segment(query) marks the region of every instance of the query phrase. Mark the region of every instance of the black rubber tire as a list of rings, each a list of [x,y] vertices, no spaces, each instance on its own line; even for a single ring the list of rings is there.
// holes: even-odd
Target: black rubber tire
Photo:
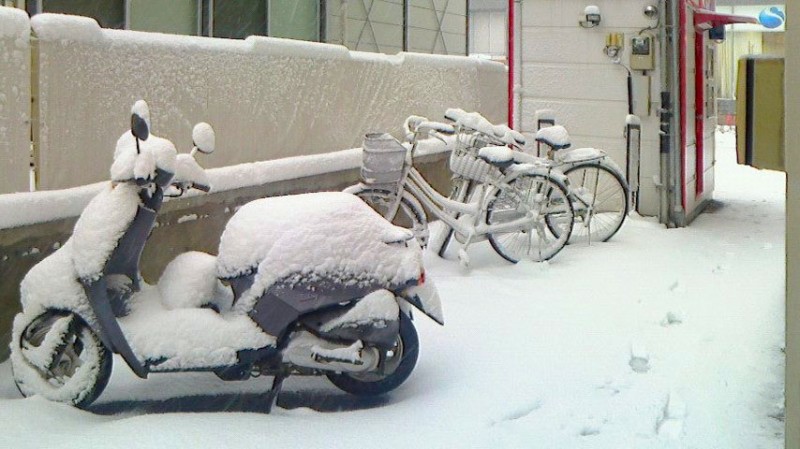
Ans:
[[[417,239],[421,247],[427,246],[428,240],[428,224],[427,217],[421,205],[407,193],[403,192],[397,214],[392,217],[387,217],[387,212],[382,206],[392,200],[395,194],[387,190],[367,188],[354,193],[383,217],[397,226],[403,227],[412,231]]]
[[[603,201],[610,201],[614,203],[612,207],[616,208],[611,219],[613,221],[595,237],[596,233],[592,231],[591,241],[607,242],[619,231],[627,216],[629,208],[629,190],[627,184],[619,173],[601,163],[593,162],[588,162],[575,165],[564,171],[570,182],[569,189],[579,189],[586,178],[579,173],[595,169],[603,174],[598,173],[598,179],[602,176],[604,184],[609,186],[603,189],[604,193],[611,190]],[[589,236],[581,222],[579,228],[574,226],[568,243],[573,243],[589,241]],[[558,227],[548,220],[547,225],[554,234],[558,232]],[[596,227],[602,220],[598,217],[594,217],[590,220],[598,222],[592,226]],[[581,221],[580,213],[576,211],[576,220]]]
[[[95,401],[102,393],[106,387],[111,376],[113,361],[112,353],[102,342],[99,337],[90,327],[83,318],[76,314],[64,311],[48,310],[31,321],[22,333],[24,336],[30,326],[52,318],[58,318],[72,315],[74,320],[76,339],[76,343],[80,344],[80,352],[90,347],[96,348],[99,353],[95,356],[98,361],[93,383],[88,391],[84,390],[77,393],[74,397],[61,399],[62,401],[84,410]],[[37,387],[25,385],[23,380],[16,373],[21,369],[35,370],[38,374],[42,373],[30,365],[23,367],[16,367],[11,363],[12,374],[15,384],[22,395],[26,397],[38,394],[48,399],[57,400],[47,391],[33,391]],[[22,337],[20,337],[18,350],[22,351]],[[43,381],[47,382],[46,378],[40,377]]]
[[[379,381],[362,381],[347,373],[330,373],[325,376],[338,388],[348,393],[359,396],[376,396],[385,394],[399,387],[410,375],[415,367],[419,354],[419,342],[416,330],[411,319],[402,312],[400,316],[399,336],[403,343],[402,359],[395,371]]]
[[[574,216],[571,205],[568,200],[567,190],[564,184],[555,178],[539,174],[526,174],[508,183],[515,187],[520,180],[524,180],[536,183],[537,189],[543,191],[548,199],[548,204],[563,204],[557,208],[559,212],[545,213],[541,227],[542,232],[546,232],[550,227],[547,223],[548,217],[558,215],[567,233],[566,237],[553,233],[553,246],[544,251],[534,255],[527,251],[530,260],[538,262],[549,260],[559,253],[567,243],[569,234],[574,220]],[[526,231],[518,231],[499,234],[491,233],[486,236],[496,253],[511,263],[517,263],[523,258],[514,253],[505,242],[509,238],[513,240],[526,235]],[[499,190],[489,202],[487,208],[486,221],[489,225],[493,224],[493,219],[497,204],[508,204],[509,200],[504,190]],[[531,192],[530,187],[526,187],[525,198],[530,198],[532,193],[543,193],[541,192]]]

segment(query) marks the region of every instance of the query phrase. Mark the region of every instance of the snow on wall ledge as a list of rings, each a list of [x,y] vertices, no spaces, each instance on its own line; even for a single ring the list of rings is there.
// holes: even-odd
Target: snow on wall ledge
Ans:
[[[29,157],[30,147],[29,139],[30,109],[30,26],[27,14],[20,9],[0,7],[0,193],[28,190]]]
[[[212,169],[206,171],[212,187],[212,193],[216,193],[288,180],[304,178],[360,167],[362,155],[361,147],[345,150],[315,155],[293,157],[274,160],[240,164]],[[109,180],[67,189],[7,194],[0,194],[0,230],[53,221],[80,215],[88,203],[106,186]],[[417,151],[416,158],[448,151],[454,144],[453,138],[446,138],[444,144],[432,139],[422,142]],[[187,196],[205,195],[193,190]]]
[[[146,99],[151,107],[154,132],[174,141],[179,149],[188,150],[192,125],[202,120],[211,123],[217,132],[218,151],[203,161],[208,168],[295,156],[317,154],[359,146],[364,133],[378,131],[399,132],[407,115],[416,114],[440,120],[448,106],[480,111],[492,121],[502,122],[506,105],[506,73],[503,65],[473,58],[402,53],[394,56],[350,51],[342,46],[256,36],[237,40],[101,29],[92,19],[41,13],[30,21],[38,40],[40,146],[39,185],[40,189],[62,189],[106,180],[115,140],[126,127],[130,105],[138,98]]]

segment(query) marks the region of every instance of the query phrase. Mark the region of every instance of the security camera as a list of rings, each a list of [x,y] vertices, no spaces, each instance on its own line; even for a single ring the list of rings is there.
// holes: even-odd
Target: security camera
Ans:
[[[591,28],[595,27],[600,24],[601,19],[601,15],[599,7],[595,5],[590,5],[585,7],[584,12],[584,20],[579,21],[580,26],[586,28]]]

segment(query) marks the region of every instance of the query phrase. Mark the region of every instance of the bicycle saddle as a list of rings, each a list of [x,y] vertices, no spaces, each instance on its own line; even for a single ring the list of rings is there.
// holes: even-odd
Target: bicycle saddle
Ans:
[[[563,126],[557,125],[552,126],[540,129],[536,134],[535,140],[549,146],[554,150],[559,150],[569,148],[571,145],[569,135],[566,129]]]
[[[511,165],[515,162],[514,157],[514,152],[509,148],[502,146],[488,146],[480,149],[478,153],[478,157],[486,162],[503,170]]]

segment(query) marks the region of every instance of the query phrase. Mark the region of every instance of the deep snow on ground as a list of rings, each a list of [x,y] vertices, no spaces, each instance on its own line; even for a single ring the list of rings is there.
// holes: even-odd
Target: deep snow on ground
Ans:
[[[8,362],[0,365],[0,447],[220,447],[236,445],[282,447],[421,447],[642,448],[781,448],[783,444],[782,400],[784,355],[784,175],[735,165],[732,134],[719,135],[716,198],[721,204],[685,229],[665,229],[653,220],[632,216],[611,243],[569,246],[549,264],[522,263],[513,267],[494,254],[487,243],[472,246],[470,272],[461,269],[452,248],[447,261],[426,253],[427,274],[438,284],[447,322],[443,329],[421,315],[416,319],[422,348],[418,367],[407,383],[387,398],[364,400],[342,394],[322,379],[292,378],[287,381],[276,412],[265,414],[263,392],[269,388],[270,378],[226,383],[209,374],[157,374],[139,381],[117,357],[110,385],[89,413],[36,398],[20,399],[11,380]]]

